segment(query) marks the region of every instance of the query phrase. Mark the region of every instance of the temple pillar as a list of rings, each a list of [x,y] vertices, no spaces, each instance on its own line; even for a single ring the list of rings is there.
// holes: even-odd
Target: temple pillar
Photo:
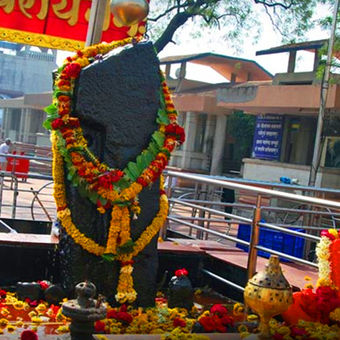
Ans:
[[[216,121],[216,127],[214,137],[212,154],[212,158],[210,170],[210,174],[213,175],[220,175],[222,172],[223,165],[222,163],[226,136],[227,122],[227,116],[223,115],[218,115]]]
[[[191,158],[191,154],[194,150],[195,140],[197,128],[197,114],[193,112],[187,112],[186,115],[185,126],[185,130],[186,140],[183,146],[183,151],[182,155],[181,168],[185,169],[189,169],[190,168]]]
[[[216,115],[211,114],[207,114],[206,128],[204,141],[203,152],[207,157],[205,160],[204,169],[208,170],[210,169],[211,159],[214,137],[216,122]]]

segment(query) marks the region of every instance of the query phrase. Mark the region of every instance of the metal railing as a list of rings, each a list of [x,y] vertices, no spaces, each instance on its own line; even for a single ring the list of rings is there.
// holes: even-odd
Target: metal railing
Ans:
[[[235,244],[249,246],[247,265],[248,279],[255,274],[258,252],[260,251],[279,256],[293,262],[317,268],[315,260],[306,259],[306,252],[302,258],[260,245],[259,240],[260,230],[264,229],[276,233],[285,234],[305,240],[305,247],[310,251],[320,239],[320,231],[324,229],[320,223],[321,217],[340,219],[340,202],[333,200],[317,197],[329,195],[340,199],[340,190],[321,188],[314,188],[268,183],[268,186],[294,191],[298,191],[304,194],[299,194],[271,189],[262,186],[258,186],[252,181],[251,185],[244,184],[244,180],[225,180],[208,176],[171,171],[167,171],[167,193],[172,206],[167,225],[162,232],[162,237],[166,236],[166,228],[175,231],[177,225],[178,228],[188,227],[188,236],[193,237],[193,230],[196,230],[196,239],[207,239],[212,236],[219,242],[229,241]],[[223,188],[253,195],[256,199],[255,204],[226,203],[217,200],[218,194]],[[251,234],[249,242],[240,238],[214,229],[211,225],[216,223],[225,224],[247,224],[251,226]],[[263,211],[278,213],[296,213],[301,217],[297,224],[269,223],[261,220]],[[173,197],[172,180],[173,176],[180,180],[190,181],[194,189],[189,191],[194,194],[192,200],[186,196]],[[297,202],[302,206],[298,209],[282,207],[262,204],[267,199],[288,202]],[[222,211],[226,207],[241,210],[251,211],[251,217]],[[216,278],[238,289],[243,288],[213,273],[207,271],[206,274]]]
[[[0,216],[3,217],[17,218],[18,210],[21,218],[35,220],[37,215],[39,219],[46,219],[51,222],[55,216],[56,209],[52,195],[52,191],[45,189],[52,184],[52,176],[39,173],[39,168],[32,168],[37,172],[20,172],[18,165],[21,159],[29,160],[31,165],[38,164],[48,170],[51,166],[52,158],[12,154],[0,154],[0,157],[4,157],[13,159],[10,171],[0,171]],[[10,231],[4,224],[1,225]],[[40,210],[37,212],[37,207]]]
[[[258,251],[263,251],[271,254],[275,254],[292,261],[317,268],[316,262],[308,257],[315,244],[319,239],[319,233],[322,228],[321,217],[331,219],[335,224],[340,218],[340,203],[334,200],[322,198],[328,195],[340,199],[340,190],[320,188],[315,188],[269,183],[261,183],[259,187],[256,182],[239,179],[230,179],[216,178],[209,176],[176,172],[172,171],[165,171],[168,178],[167,192],[172,209],[168,219],[167,227],[171,229],[175,225],[185,226],[188,230],[188,236],[208,240],[211,236],[219,242],[230,242],[249,247],[247,266],[248,276],[250,277],[255,273]],[[4,208],[11,209],[10,217],[16,218],[18,209],[31,209],[31,219],[35,219],[33,212],[34,206],[39,207],[41,216],[49,220],[53,219],[55,215],[55,207],[51,192],[45,193],[45,189],[51,186],[52,176],[35,173],[26,174],[29,181],[39,181],[39,189],[21,183],[18,177],[23,174],[17,172],[14,167],[11,172],[0,171],[0,216],[2,216]],[[259,235],[262,228],[279,233],[301,238],[305,240],[307,250],[302,258],[276,250],[270,249],[259,244]],[[257,199],[252,203],[242,203],[238,202],[230,203],[221,201],[221,193],[223,188],[230,189],[240,193],[243,192]],[[191,182],[192,186],[188,196],[181,188],[181,194],[177,198],[173,193],[171,182],[173,177]],[[251,225],[251,236],[249,240],[245,240],[230,233],[233,225],[246,224]],[[296,214],[300,218],[293,224],[278,220],[276,216],[282,213]],[[15,159],[26,159],[50,164],[51,158],[16,155],[6,155]],[[290,208],[268,204],[268,200],[276,200],[275,204],[280,203],[278,199],[286,202],[295,202],[299,204],[299,208]],[[18,203],[18,196],[30,196],[29,203]],[[262,221],[264,213],[273,214],[273,221]],[[223,226],[223,231],[214,228],[216,224]],[[226,212],[223,210],[228,207],[237,213]],[[12,199],[9,198],[8,192],[12,192]],[[4,193],[8,199],[4,203]],[[45,206],[47,202],[51,203],[50,207]],[[4,186],[8,181],[11,186]],[[279,191],[283,189],[293,192]],[[266,185],[276,190],[264,187]],[[303,194],[296,194],[297,190]],[[166,230],[162,231],[164,237]]]

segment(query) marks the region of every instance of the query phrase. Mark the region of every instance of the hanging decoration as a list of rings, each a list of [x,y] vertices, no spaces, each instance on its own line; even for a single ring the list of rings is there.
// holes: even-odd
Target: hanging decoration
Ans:
[[[124,26],[129,26],[134,25],[140,22],[146,18],[149,12],[149,3],[145,0],[111,0],[111,10],[117,20]]]
[[[32,0],[28,1],[16,0],[0,0],[0,40],[4,40],[17,43],[62,50],[76,51],[84,47],[90,15],[92,0]],[[107,5],[104,23],[102,41],[117,41],[129,37],[142,36],[146,31],[146,19],[142,18],[137,22],[123,24],[113,16],[110,10],[110,1],[107,1]]]

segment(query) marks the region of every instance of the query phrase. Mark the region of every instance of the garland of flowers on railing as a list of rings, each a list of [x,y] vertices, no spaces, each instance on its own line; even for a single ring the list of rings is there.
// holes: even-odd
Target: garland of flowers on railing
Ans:
[[[163,187],[163,178],[160,182],[160,210],[152,222],[143,232],[137,240],[133,241],[130,234],[130,212],[134,214],[135,219],[140,212],[138,201],[138,195],[143,188],[153,183],[161,174],[168,162],[171,153],[176,146],[184,142],[184,129],[177,124],[177,114],[163,76],[160,72],[161,89],[160,94],[160,106],[157,117],[158,130],[153,133],[148,147],[137,157],[135,162],[129,162],[126,168],[122,170],[111,168],[105,164],[100,162],[87,146],[78,118],[72,116],[72,109],[74,105],[74,97],[75,81],[79,76],[82,69],[113,49],[137,41],[136,39],[129,38],[121,41],[92,46],[78,52],[75,56],[67,58],[63,66],[59,69],[55,79],[53,102],[46,110],[48,117],[43,126],[52,130],[53,156],[54,196],[57,204],[58,216],[64,229],[71,238],[84,249],[89,252],[110,261],[116,260],[120,261],[121,267],[117,290],[116,298],[119,303],[131,302],[135,301],[137,295],[133,287],[132,273],[133,269],[133,258],[140,253],[158,232],[164,223],[168,212],[168,203]],[[67,179],[78,188],[80,194],[87,196],[90,201],[96,204],[99,212],[104,213],[112,207],[111,218],[106,247],[100,245],[82,233],[72,222],[71,212],[67,205],[65,182],[64,164],[66,165]]]

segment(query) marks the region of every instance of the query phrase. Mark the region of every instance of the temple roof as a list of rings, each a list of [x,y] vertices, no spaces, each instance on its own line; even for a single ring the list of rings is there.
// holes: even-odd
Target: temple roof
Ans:
[[[321,48],[328,40],[326,39],[322,39],[324,40],[318,40],[306,42],[295,43],[287,44],[275,47],[270,48],[265,50],[261,50],[256,52],[256,55],[264,55],[278,53],[295,51],[304,50],[314,50],[314,51]]]
[[[243,81],[250,80],[270,80],[274,76],[266,70],[256,62],[252,60],[241,58],[234,57],[212,53],[199,53],[201,54],[181,55],[177,56],[173,56],[161,58],[161,64],[165,65],[182,63],[189,62],[206,66],[210,67],[223,76],[229,80],[232,73],[244,79]],[[251,75],[251,79],[247,79],[247,75]]]

